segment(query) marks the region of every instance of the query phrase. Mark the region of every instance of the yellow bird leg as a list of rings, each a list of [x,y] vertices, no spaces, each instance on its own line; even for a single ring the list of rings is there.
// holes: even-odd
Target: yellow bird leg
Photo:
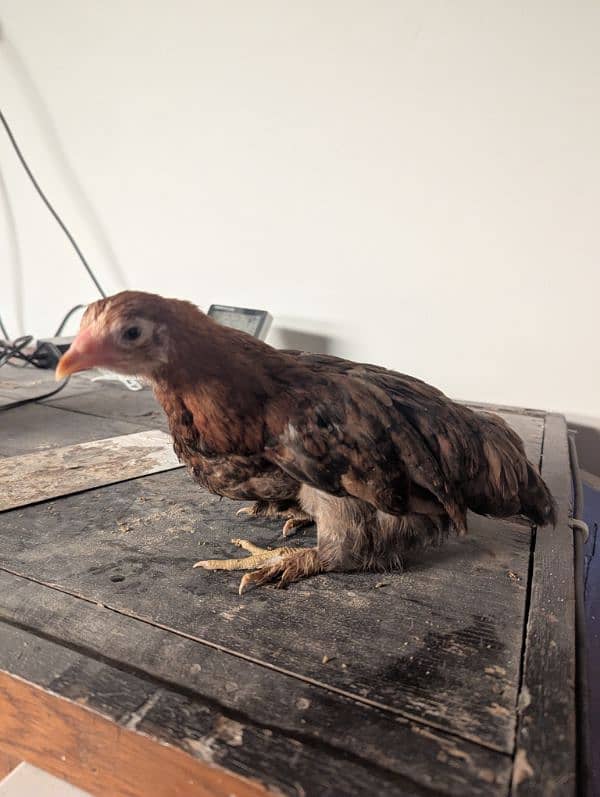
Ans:
[[[273,564],[277,562],[279,558],[294,551],[294,549],[289,547],[281,547],[273,549],[266,549],[258,546],[249,541],[235,538],[231,540],[232,544],[236,545],[250,552],[250,556],[240,558],[224,559],[201,560],[193,565],[194,568],[199,567],[210,570],[251,570],[262,567],[269,564]]]

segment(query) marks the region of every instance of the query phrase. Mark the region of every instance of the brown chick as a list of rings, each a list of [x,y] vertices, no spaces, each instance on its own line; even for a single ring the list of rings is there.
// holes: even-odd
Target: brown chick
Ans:
[[[244,541],[235,541],[251,553],[243,559],[199,561],[198,566],[214,569],[259,568],[243,577],[239,590],[277,580],[281,587],[303,576],[335,570],[400,568],[404,554],[413,548],[441,542],[450,531],[465,532],[467,510],[499,517],[522,515],[539,525],[554,521],[554,502],[545,484],[525,455],[521,440],[498,416],[473,411],[450,400],[437,390],[416,379],[382,368],[326,356],[280,351],[242,332],[218,325],[190,303],[129,290],[90,305],[82,319],[80,332],[57,368],[57,378],[95,366],[148,378],[168,417],[177,455],[188,465],[197,481],[216,494],[265,502],[299,502],[303,513],[317,522],[317,547],[305,549],[281,548],[268,552]]]

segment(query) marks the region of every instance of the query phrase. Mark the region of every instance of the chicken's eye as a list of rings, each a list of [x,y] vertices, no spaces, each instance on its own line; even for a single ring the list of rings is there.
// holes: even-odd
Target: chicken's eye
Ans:
[[[139,326],[131,326],[125,329],[122,336],[124,340],[129,341],[133,341],[137,339],[141,336],[141,330]]]

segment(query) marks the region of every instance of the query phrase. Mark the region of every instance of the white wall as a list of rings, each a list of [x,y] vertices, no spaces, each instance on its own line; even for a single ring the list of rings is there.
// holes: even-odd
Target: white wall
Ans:
[[[145,0],[0,0],[0,95],[2,105],[37,176],[74,231],[110,292],[127,286],[191,298],[205,308],[211,301],[269,308],[280,327],[326,336],[330,351],[415,373],[458,397],[543,407],[599,417],[600,369],[594,366],[600,263],[600,5],[595,2],[382,0],[255,1]],[[23,176],[4,137],[0,136],[0,164],[18,231],[15,244],[0,203],[1,313],[16,333],[19,258],[24,272],[24,328],[47,335],[70,304],[96,298],[92,286]],[[276,328],[273,343],[289,341]]]

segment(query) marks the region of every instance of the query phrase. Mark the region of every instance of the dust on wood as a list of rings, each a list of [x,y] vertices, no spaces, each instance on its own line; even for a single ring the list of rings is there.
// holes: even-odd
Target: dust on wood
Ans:
[[[173,451],[170,437],[160,430],[150,430],[58,448],[54,448],[0,460],[0,482],[3,488],[0,498],[0,511],[18,507],[149,474],[181,467]]]

